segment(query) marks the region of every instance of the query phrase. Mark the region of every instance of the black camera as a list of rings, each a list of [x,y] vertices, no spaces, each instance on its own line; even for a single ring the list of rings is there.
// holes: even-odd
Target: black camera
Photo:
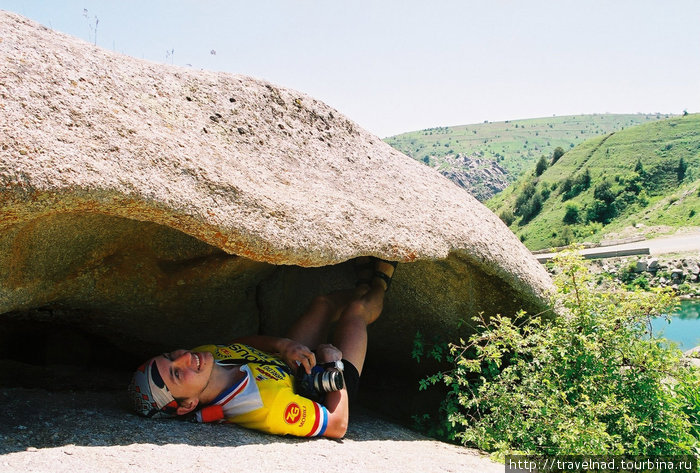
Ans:
[[[311,374],[307,374],[304,367],[300,365],[295,376],[295,393],[319,403],[323,403],[325,399],[325,393],[340,390],[344,387],[344,380],[342,372],[342,362],[332,362],[321,365],[317,365],[312,368]]]

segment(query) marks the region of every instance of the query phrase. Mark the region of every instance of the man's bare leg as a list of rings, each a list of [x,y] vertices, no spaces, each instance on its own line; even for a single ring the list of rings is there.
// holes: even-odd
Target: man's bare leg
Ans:
[[[334,332],[332,343],[342,352],[343,357],[354,365],[361,375],[367,349],[367,326],[374,322],[380,315],[383,309],[384,296],[387,289],[387,283],[382,279],[376,276],[371,280],[371,284],[366,292],[348,304],[341,314]],[[393,275],[394,268],[391,264],[381,261],[377,261],[376,270],[385,274],[390,277]]]
[[[298,341],[315,350],[320,344],[327,343],[330,325],[339,319],[341,314],[351,302],[360,298],[369,291],[373,275],[375,270],[370,257],[358,257],[355,262],[358,280],[357,286],[353,289],[343,290],[315,297],[308,309],[298,318],[286,334],[288,338]]]
[[[328,334],[331,324],[337,321],[337,325],[331,342],[342,352],[344,358],[351,362],[361,372],[367,347],[367,326],[375,321],[379,316],[383,308],[383,301],[387,286],[384,280],[376,276],[367,279],[370,284],[361,284],[350,290],[339,291],[326,295],[316,297],[308,309],[294,324],[286,334],[288,338],[295,340],[313,349],[328,340]],[[374,270],[381,272],[391,277],[395,268],[390,264],[380,260],[376,262]]]
[[[365,284],[367,291],[347,305],[341,314],[334,333],[333,342],[336,348],[342,352],[342,357],[354,365],[360,375],[362,373],[367,348],[367,326],[375,321],[380,315],[383,308],[383,300],[388,285],[382,278],[374,276],[369,285]],[[324,404],[330,413],[330,419],[334,422],[329,422],[328,429],[324,435],[329,437],[342,438],[346,433],[349,416],[349,402],[347,389],[327,393],[326,400]],[[379,261],[374,268],[390,277],[393,275],[394,267],[390,264]],[[331,361],[324,359],[324,354],[319,352],[320,362]],[[333,353],[332,348],[328,353]]]
[[[319,345],[327,341],[331,324],[335,322],[340,318],[341,314],[350,303],[368,291],[367,286],[361,286],[354,289],[338,291],[326,295],[316,296],[307,310],[298,318],[287,332],[286,337],[304,344],[313,350]]]

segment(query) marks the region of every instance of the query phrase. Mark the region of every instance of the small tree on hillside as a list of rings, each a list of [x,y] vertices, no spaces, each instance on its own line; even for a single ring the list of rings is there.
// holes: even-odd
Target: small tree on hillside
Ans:
[[[571,225],[576,224],[580,222],[580,211],[579,206],[574,203],[568,203],[566,206],[566,210],[565,214],[563,218],[563,223]]]
[[[591,183],[591,179],[590,172],[588,168],[586,168],[583,173],[578,175],[574,181],[574,185],[577,189],[577,194],[589,188]]]
[[[514,213],[516,215],[522,216],[526,213],[525,208],[532,197],[536,191],[536,182],[531,181],[527,181],[524,185],[520,193],[516,199]]]
[[[614,201],[616,196],[612,189],[610,182],[605,180],[595,187],[594,192],[594,198],[603,202],[607,204],[612,204]]]
[[[548,165],[547,161],[544,155],[542,155],[536,166],[535,173],[536,176],[541,176],[543,172],[547,169]]]
[[[558,147],[553,151],[551,165],[555,164],[561,157],[565,152],[563,148],[562,147]]]
[[[573,186],[573,179],[570,177],[566,177],[562,182],[560,188],[560,192],[562,195],[562,199],[563,201],[567,200],[571,198],[571,190]]]
[[[508,226],[509,226],[513,223],[515,219],[515,215],[514,215],[512,210],[508,209],[506,209],[500,213],[499,218]]]
[[[525,204],[521,209],[521,213],[522,217],[519,225],[525,225],[531,220],[541,211],[543,199],[540,193],[536,192]]]
[[[615,204],[616,195],[609,181],[604,180],[594,188],[594,197],[595,199],[591,206],[587,208],[587,220],[607,224],[616,216],[618,210]]]

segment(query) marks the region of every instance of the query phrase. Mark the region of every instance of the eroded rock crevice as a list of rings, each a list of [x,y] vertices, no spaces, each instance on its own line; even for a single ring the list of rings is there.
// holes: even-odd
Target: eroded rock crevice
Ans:
[[[71,324],[82,327],[89,333],[105,336],[116,347],[134,355],[142,355],[167,346],[184,346],[258,330],[255,287],[273,266],[231,255],[175,230],[156,224],[103,215],[70,213],[46,216],[11,228],[0,235],[0,312],[6,318]]]

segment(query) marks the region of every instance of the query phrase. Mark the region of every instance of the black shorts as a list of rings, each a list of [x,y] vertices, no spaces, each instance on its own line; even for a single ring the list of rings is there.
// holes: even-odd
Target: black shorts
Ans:
[[[351,403],[357,398],[357,394],[359,387],[360,375],[356,367],[352,363],[345,359],[341,359],[344,365],[343,375],[348,395],[349,402]]]

